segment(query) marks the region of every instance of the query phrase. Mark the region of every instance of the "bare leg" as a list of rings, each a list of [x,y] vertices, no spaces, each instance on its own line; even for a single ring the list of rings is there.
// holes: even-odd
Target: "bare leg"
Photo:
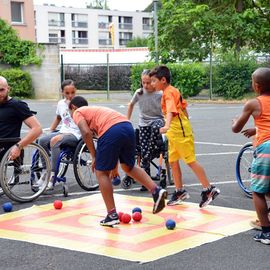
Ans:
[[[96,170],[96,175],[98,179],[99,184],[101,193],[107,209],[107,212],[111,212],[110,211],[115,208],[115,203],[113,195],[113,189],[111,181],[109,177],[110,171],[102,171]]]
[[[132,169],[128,166],[124,164],[121,164],[122,169],[124,170],[127,175],[131,177],[144,186],[151,192],[153,192],[157,186],[150,177],[142,168],[135,166]]]
[[[182,176],[181,167],[180,169],[179,161],[174,161],[176,162],[171,162],[170,164],[172,171],[173,178],[176,190],[177,189],[181,189],[183,186]]]
[[[261,224],[261,226],[265,227],[269,227],[270,226],[270,222],[268,216],[268,208],[267,203],[265,197],[265,196],[266,195],[254,192],[253,193],[253,201],[256,211],[258,217]]]
[[[204,188],[208,188],[210,185],[209,181],[206,175],[205,171],[201,165],[200,166],[199,162],[195,161],[188,164],[188,165],[192,170],[195,174],[199,180],[203,187]]]

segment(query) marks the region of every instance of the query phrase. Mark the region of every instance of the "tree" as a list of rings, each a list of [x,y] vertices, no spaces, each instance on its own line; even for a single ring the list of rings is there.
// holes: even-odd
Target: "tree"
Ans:
[[[31,41],[25,40],[20,40],[15,30],[7,23],[4,20],[0,19],[0,33],[1,31],[0,40],[0,62],[2,63],[11,65],[13,67],[18,67],[31,64],[41,64],[41,58],[37,56],[36,51],[39,46]]]
[[[107,4],[107,0],[94,0],[85,6],[87,7],[85,8],[94,9],[103,9],[108,10],[109,8]]]
[[[146,38],[136,37],[131,40],[127,42],[126,47],[147,47],[148,45],[148,40],[150,40]]]
[[[243,48],[248,48],[257,52],[270,52],[270,5],[269,1],[249,0],[214,0],[210,1],[202,0],[162,0],[162,8],[159,12],[158,17],[159,43],[160,60],[164,62],[168,62],[187,59],[198,60],[206,59],[211,51],[211,44],[215,44],[224,52],[230,50],[234,50],[237,56]],[[154,51],[154,42],[152,37],[149,50]]]

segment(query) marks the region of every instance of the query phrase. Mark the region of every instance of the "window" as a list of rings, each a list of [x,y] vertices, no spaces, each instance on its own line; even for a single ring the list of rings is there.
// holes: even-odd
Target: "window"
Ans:
[[[19,2],[11,2],[11,18],[12,22],[17,23],[21,23],[25,22],[22,20],[24,20],[23,15],[23,3]]]

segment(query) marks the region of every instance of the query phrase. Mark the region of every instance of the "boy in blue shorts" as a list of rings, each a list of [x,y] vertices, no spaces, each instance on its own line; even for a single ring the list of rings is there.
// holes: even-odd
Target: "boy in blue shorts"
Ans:
[[[101,221],[99,225],[108,226],[119,224],[119,219],[116,210],[113,194],[113,190],[111,180],[117,173],[117,164],[119,159],[122,168],[125,173],[145,186],[152,194],[154,202],[153,213],[159,213],[165,206],[165,200],[167,196],[167,191],[157,186],[142,168],[135,166],[135,134],[132,125],[125,116],[114,110],[105,107],[89,106],[86,100],[83,97],[77,96],[71,100],[69,107],[74,121],[78,126],[92,158],[92,171],[95,171],[99,182],[100,188],[107,210],[107,217]],[[98,137],[97,146],[96,150],[92,140],[94,135]]]
[[[255,98],[250,100],[245,104],[241,115],[233,120],[232,131],[236,133],[240,132],[252,115],[255,123],[255,128],[244,130],[241,132],[248,137],[255,135],[254,145],[256,148],[254,157],[251,168],[251,188],[253,192],[253,200],[256,211],[262,230],[263,231],[254,237],[254,240],[266,244],[270,244],[270,221],[268,215],[268,208],[266,200],[266,196],[270,196],[270,68],[258,68],[252,75],[252,85],[253,89],[258,96]]]

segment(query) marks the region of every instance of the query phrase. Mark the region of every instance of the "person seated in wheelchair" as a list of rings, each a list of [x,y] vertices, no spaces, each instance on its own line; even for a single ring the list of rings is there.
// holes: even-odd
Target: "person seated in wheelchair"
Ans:
[[[80,130],[74,122],[70,114],[69,109],[69,103],[72,98],[76,95],[76,89],[75,85],[73,81],[68,79],[63,81],[61,85],[62,94],[64,98],[58,102],[56,111],[56,115],[50,127],[50,133],[43,136],[37,141],[45,150],[51,158],[51,163],[52,169],[51,178],[49,182],[46,190],[53,190],[55,173],[56,173],[57,162],[61,151],[63,146],[67,146],[68,145],[73,146],[77,144],[81,137]],[[44,184],[41,178],[37,183],[36,187],[40,187]],[[62,124],[59,130],[56,130],[61,121]]]
[[[150,164],[151,160],[159,156],[160,152],[160,148],[163,142],[162,137],[159,131],[161,127],[163,127],[165,123],[161,108],[161,103],[162,91],[157,91],[151,84],[151,79],[149,75],[150,70],[144,70],[141,75],[141,89],[136,90],[129,104],[128,105],[127,118],[130,119],[133,111],[134,105],[138,103],[140,112],[139,117],[139,139],[137,143],[140,147],[140,153],[142,165],[147,174],[151,176],[150,169]],[[143,185],[140,190],[145,191],[147,190]]]
[[[10,157],[13,160],[20,156],[22,149],[26,146],[34,141],[39,137],[42,132],[41,126],[39,122],[35,116],[35,112],[31,111],[28,106],[26,102],[12,98],[9,94],[10,88],[7,81],[5,77],[0,76],[0,162],[4,155],[11,146]],[[23,123],[31,129],[28,132],[24,137],[20,139],[20,136],[22,124]]]

